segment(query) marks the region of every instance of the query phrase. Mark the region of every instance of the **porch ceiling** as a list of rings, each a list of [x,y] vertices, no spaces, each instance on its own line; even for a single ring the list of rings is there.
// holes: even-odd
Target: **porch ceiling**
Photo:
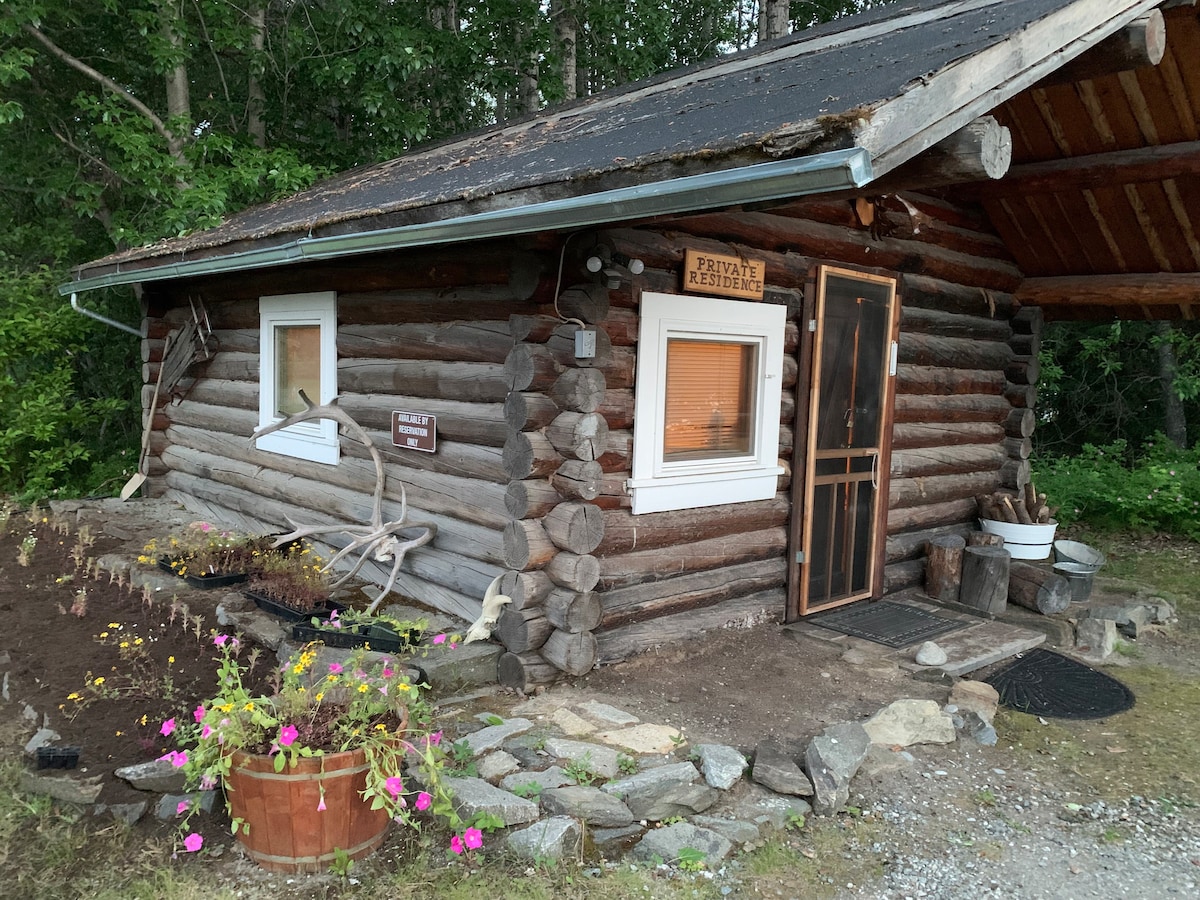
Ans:
[[[1016,295],[1024,302],[1040,304],[1049,319],[1192,319],[1200,317],[1200,14],[1191,0],[1164,3],[1166,50],[1161,64],[1062,84],[1033,86],[998,107],[993,114],[1012,131],[1013,163],[1008,175],[995,182],[963,189],[977,196],[1027,278]]]

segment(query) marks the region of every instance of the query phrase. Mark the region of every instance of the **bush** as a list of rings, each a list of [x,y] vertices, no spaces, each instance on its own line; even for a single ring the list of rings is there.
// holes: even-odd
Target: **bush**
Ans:
[[[1099,529],[1167,532],[1200,540],[1200,448],[1181,450],[1159,435],[1135,454],[1123,439],[1101,446],[1086,444],[1078,455],[1044,458],[1039,465],[1035,482],[1060,508],[1056,518],[1063,525],[1080,522]]]

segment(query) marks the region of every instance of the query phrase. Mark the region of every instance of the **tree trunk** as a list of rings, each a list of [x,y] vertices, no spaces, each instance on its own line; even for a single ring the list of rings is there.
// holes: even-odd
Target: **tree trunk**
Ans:
[[[563,99],[568,101],[576,98],[577,76],[577,24],[572,0],[554,0],[551,10],[551,16],[554,21],[555,36],[561,60],[560,71],[564,94]]]
[[[759,40],[764,41],[785,36],[789,33],[790,15],[790,0],[764,0],[760,3],[759,22]]]
[[[1182,401],[1175,387],[1177,372],[1177,360],[1171,338],[1174,329],[1168,321],[1156,321],[1153,326],[1157,350],[1158,368],[1164,407],[1164,433],[1173,444],[1182,449],[1187,447],[1187,429],[1186,416]]]
[[[266,19],[265,9],[259,5],[249,11],[248,18],[252,29],[251,44],[253,54],[248,67],[247,86],[247,133],[258,148],[267,147],[265,122],[263,115],[265,104],[265,96],[259,76],[261,69],[260,59],[265,43]]]

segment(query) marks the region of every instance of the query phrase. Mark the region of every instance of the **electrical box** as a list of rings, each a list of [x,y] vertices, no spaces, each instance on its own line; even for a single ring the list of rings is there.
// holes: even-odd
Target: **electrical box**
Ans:
[[[581,359],[588,359],[596,357],[596,328],[584,327],[576,331],[574,336],[575,342],[575,357]]]

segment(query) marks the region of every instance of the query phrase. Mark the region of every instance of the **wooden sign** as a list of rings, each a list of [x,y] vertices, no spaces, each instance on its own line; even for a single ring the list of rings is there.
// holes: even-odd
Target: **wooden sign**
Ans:
[[[683,291],[696,292],[732,297],[761,300],[764,292],[765,261],[744,259],[736,256],[720,255],[688,249],[685,253],[683,276]]]
[[[431,453],[436,452],[436,417],[418,413],[398,411],[392,411],[392,438],[394,446]]]

